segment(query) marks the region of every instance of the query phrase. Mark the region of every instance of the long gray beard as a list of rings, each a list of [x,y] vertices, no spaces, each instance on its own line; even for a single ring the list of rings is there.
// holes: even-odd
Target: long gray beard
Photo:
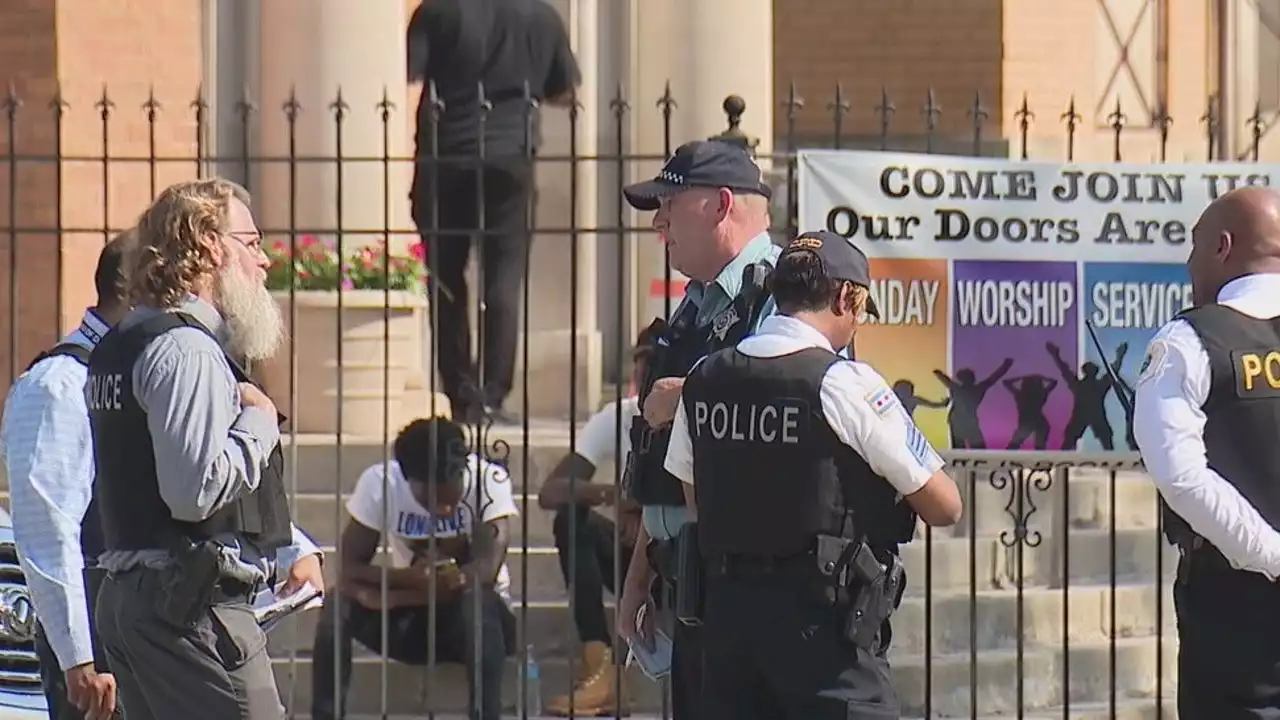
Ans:
[[[217,279],[218,308],[225,323],[224,337],[230,351],[234,356],[251,363],[262,361],[272,357],[281,346],[284,336],[284,321],[279,307],[266,288],[249,280],[244,273],[234,267],[227,267],[220,272]]]

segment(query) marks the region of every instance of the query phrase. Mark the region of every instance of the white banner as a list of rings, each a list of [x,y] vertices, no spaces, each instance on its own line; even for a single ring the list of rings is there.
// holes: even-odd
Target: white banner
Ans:
[[[1245,163],[1183,164],[1072,164],[901,153],[817,150],[799,152],[798,197],[800,230],[830,229],[852,240],[871,257],[926,259],[1183,263],[1189,254],[1193,224],[1209,202],[1234,187],[1249,184],[1269,185],[1280,170],[1277,165]]]

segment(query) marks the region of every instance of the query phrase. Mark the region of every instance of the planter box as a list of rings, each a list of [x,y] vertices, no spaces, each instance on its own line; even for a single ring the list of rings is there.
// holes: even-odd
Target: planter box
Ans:
[[[404,291],[352,290],[340,292],[326,291],[298,291],[291,297],[288,292],[272,292],[285,316],[290,340],[276,357],[262,365],[261,379],[282,412],[291,417],[291,426],[295,432],[393,437],[406,419],[402,404],[410,378],[421,374],[422,332],[421,312],[426,300],[418,294]],[[296,398],[291,380],[296,380]]]

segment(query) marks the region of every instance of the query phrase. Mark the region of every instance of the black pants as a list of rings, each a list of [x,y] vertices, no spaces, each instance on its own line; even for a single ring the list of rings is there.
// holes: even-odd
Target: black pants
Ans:
[[[411,197],[414,219],[430,254],[434,276],[428,280],[439,283],[438,326],[433,329],[439,346],[437,363],[445,393],[456,411],[482,404],[500,408],[513,386],[520,317],[520,302],[529,249],[528,211],[533,187],[533,166],[527,158],[489,159],[482,167],[438,166],[438,184],[433,188],[429,166],[418,166]],[[480,291],[483,301],[480,364],[484,371],[479,375],[472,361],[469,293],[464,276],[474,237],[480,237]],[[437,211],[439,235],[432,238],[432,209]],[[484,229],[481,235],[481,211]]]
[[[678,620],[674,620],[672,636],[672,665],[669,678],[671,691],[671,720],[699,720],[703,717],[700,709],[703,690],[704,656],[703,652],[702,627],[686,625]],[[654,601],[658,607],[674,609],[676,560],[673,541],[669,540],[652,541],[647,549],[650,564],[658,574],[652,592]]]
[[[705,669],[700,720],[882,720],[899,718],[899,704],[891,682],[888,663],[883,654],[888,644],[887,636],[879,654],[866,653],[844,639],[838,610],[823,603],[813,584],[797,578],[776,577],[739,578],[722,576],[708,578],[703,637]]]
[[[571,505],[558,509],[553,524],[555,544],[566,585],[574,595],[574,621],[580,640],[584,643],[594,641],[612,645],[612,638],[604,607],[604,589],[616,593],[615,568],[625,572],[631,560],[633,547],[623,542],[620,547],[621,557],[615,557],[614,535],[615,522],[583,506]],[[576,517],[571,535],[570,516]]]
[[[515,617],[502,599],[491,589],[481,590],[479,619],[475,614],[475,596],[471,590],[436,606],[436,661],[442,663],[463,663],[467,669],[472,717],[478,720],[499,720],[501,708],[504,659],[514,651]],[[313,691],[311,717],[316,720],[335,720],[346,717],[346,704],[352,671],[352,640],[375,652],[382,652],[382,612],[368,609],[345,598],[326,602],[317,628],[312,655]],[[395,608],[387,613],[388,644],[384,652],[389,659],[409,665],[426,666],[430,659],[428,643],[431,607]],[[473,686],[477,661],[474,655],[476,629],[481,631],[480,688]],[[340,690],[341,702],[335,701],[336,690]],[[335,689],[335,669],[339,685]]]
[[[194,627],[184,628],[170,624],[155,612],[156,599],[166,592],[160,571],[137,569],[110,576],[104,583],[96,604],[95,619],[99,636],[129,720],[283,720],[286,714],[277,687],[265,636],[244,597],[241,602],[228,602],[210,606],[199,618]]]
[[[1275,611],[1280,605],[1280,586],[1260,574],[1221,567],[1186,567],[1191,561],[1186,556],[1180,560],[1179,576],[1186,576],[1173,588],[1180,644],[1178,659],[1178,716],[1182,720],[1280,720],[1280,615]]]

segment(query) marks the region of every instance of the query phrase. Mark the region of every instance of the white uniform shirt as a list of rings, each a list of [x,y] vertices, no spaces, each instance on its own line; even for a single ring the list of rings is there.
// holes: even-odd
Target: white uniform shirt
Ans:
[[[634,418],[639,414],[639,402],[636,395],[609,403],[586,422],[577,435],[575,453],[589,461],[597,468],[607,461],[626,460],[631,448],[630,433]],[[618,418],[618,405],[621,405],[621,428],[616,439],[614,434]]]
[[[1264,574],[1272,580],[1280,578],[1280,535],[1232,485],[1208,466],[1203,434],[1207,419],[1203,407],[1210,392],[1211,376],[1208,353],[1190,324],[1178,318],[1163,326],[1151,340],[1135,392],[1134,434],[1147,470],[1164,500],[1196,533],[1215,546],[1234,567]],[[1226,284],[1218,294],[1218,302],[1253,318],[1280,317],[1280,274],[1261,274],[1243,277]]]
[[[882,376],[867,364],[855,361],[844,361],[833,364],[824,377],[820,392],[824,414],[836,437],[864,458],[873,471],[887,479],[901,495],[909,495],[922,489],[932,475],[943,467],[943,461],[908,415]],[[829,341],[811,326],[788,316],[772,316],[765,320],[757,334],[742,341],[736,348],[744,354],[759,358],[777,357],[812,347],[832,350]],[[687,484],[694,484],[692,442],[682,398],[676,411],[671,438],[664,468]]]
[[[463,498],[454,515],[432,519],[431,515],[416,499],[398,464],[393,461],[388,464],[386,515],[383,515],[384,463],[378,463],[364,471],[346,505],[353,520],[380,533],[388,539],[394,567],[409,567],[418,554],[426,552],[433,534],[442,547],[453,538],[470,538],[474,531],[477,477],[483,478],[479,500],[481,507],[479,514],[482,523],[519,515],[506,468],[471,455],[469,459],[469,471],[465,474]],[[509,600],[510,580],[508,566],[504,563],[496,579],[495,589],[502,598]]]

